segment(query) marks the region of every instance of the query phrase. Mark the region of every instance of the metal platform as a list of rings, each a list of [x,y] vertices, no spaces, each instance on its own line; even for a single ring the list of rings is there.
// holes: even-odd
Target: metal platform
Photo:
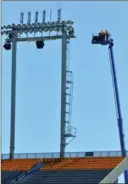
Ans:
[[[106,40],[106,37],[104,35],[94,34],[92,36],[92,44],[97,44],[104,45],[108,45],[110,42],[110,36],[108,40]]]

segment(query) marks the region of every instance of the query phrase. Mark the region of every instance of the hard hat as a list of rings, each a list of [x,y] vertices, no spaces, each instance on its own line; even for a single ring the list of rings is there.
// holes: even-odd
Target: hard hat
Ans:
[[[106,29],[105,32],[109,33],[108,29],[107,31]]]

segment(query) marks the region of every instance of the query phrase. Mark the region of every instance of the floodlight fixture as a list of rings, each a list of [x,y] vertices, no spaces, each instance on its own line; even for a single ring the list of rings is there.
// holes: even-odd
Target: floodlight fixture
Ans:
[[[36,41],[36,45],[37,49],[42,49],[44,46],[44,41],[43,40],[41,41]]]
[[[62,67],[61,88],[61,110],[62,108],[61,115],[61,130],[60,156],[64,157],[64,152],[66,144],[66,139],[69,135],[70,134],[65,134],[66,127],[66,123],[65,108],[66,103],[65,92],[65,85],[66,77],[65,73],[67,69],[66,67],[67,57],[67,44],[69,39],[70,41],[70,38],[75,38],[74,32],[73,21],[69,20],[61,20],[61,11],[59,8],[58,13],[57,19],[56,21],[52,21],[52,13],[50,10],[50,18],[47,22],[46,19],[46,13],[45,9],[42,13],[42,18],[41,23],[38,19],[38,12],[39,11],[35,12],[35,22],[31,22],[31,13],[29,10],[28,15],[27,21],[28,22],[24,23],[24,15],[23,11],[20,15],[20,23],[16,24],[15,23],[7,25],[3,25],[1,28],[1,33],[2,35],[6,35],[5,43],[3,47],[7,50],[10,50],[12,46],[12,76],[11,107],[11,123],[10,144],[10,159],[13,158],[15,149],[15,107],[16,85],[16,60],[17,46],[17,42],[34,42],[36,45],[37,49],[43,49],[45,44],[44,43],[45,41],[52,40],[62,40]],[[36,36],[36,33],[40,33],[41,35]],[[42,34],[45,32],[45,35]],[[23,35],[26,34],[26,37]]]
[[[3,46],[5,50],[11,50],[11,43],[9,42],[5,42],[5,44]]]
[[[12,33],[9,33],[9,39],[12,39],[13,36]]]
[[[58,32],[62,33],[64,31],[68,33],[68,30],[72,28],[73,30],[73,21],[60,21],[62,22],[57,21],[53,21],[49,22],[48,20],[48,22],[38,23],[38,20],[36,16],[36,22],[32,23],[31,22],[30,17],[29,18],[29,23],[25,24],[14,24],[5,26],[5,25],[1,27],[2,31],[1,33],[3,36],[3,34],[7,35],[11,32],[13,32],[21,35],[22,34],[24,33],[27,34],[30,32],[32,33],[43,32]],[[28,15],[30,16],[30,14]],[[36,15],[38,15],[37,13]]]

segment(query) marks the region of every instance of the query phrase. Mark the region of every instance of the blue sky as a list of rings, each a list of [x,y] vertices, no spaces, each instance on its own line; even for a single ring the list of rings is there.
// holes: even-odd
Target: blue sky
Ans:
[[[73,104],[72,125],[77,128],[77,138],[67,147],[66,151],[99,151],[120,150],[118,131],[115,107],[109,61],[108,52],[107,47],[91,45],[91,35],[101,30],[106,29],[110,30],[115,42],[114,50],[118,79],[122,111],[124,123],[125,140],[128,140],[128,116],[127,112],[128,106],[128,89],[126,86],[128,79],[128,64],[127,39],[128,27],[127,23],[128,11],[128,2],[3,2],[2,13],[2,24],[19,23],[20,12],[24,11],[27,17],[27,11],[32,11],[33,15],[37,10],[40,12],[45,9],[49,12],[51,8],[53,12],[52,18],[56,20],[56,10],[62,7],[62,18],[66,20],[70,19],[74,21],[77,38],[71,41],[70,52],[70,67],[74,73],[74,93]],[[15,153],[58,152],[60,139],[60,80],[61,58],[61,48],[60,41],[53,42],[46,42],[43,50],[37,50],[34,43],[23,43],[18,44],[17,53],[17,85],[16,108],[16,144]],[[11,52],[3,50],[2,69],[2,97],[3,101],[2,106],[2,153],[9,153],[10,125],[10,102],[11,80]],[[126,141],[126,146],[128,150],[128,141]],[[48,21],[49,15],[46,16]]]
[[[72,125],[77,128],[77,138],[67,147],[66,151],[99,151],[120,150],[119,138],[116,117],[115,104],[114,99],[107,46],[99,46],[91,44],[91,38],[92,34],[104,29],[110,30],[115,42],[114,50],[118,79],[122,111],[124,123],[125,140],[128,140],[128,116],[127,112],[128,106],[128,89],[126,86],[128,79],[128,62],[127,41],[128,25],[126,24],[128,15],[128,2],[43,2],[3,2],[2,9],[2,24],[19,23],[20,16],[20,12],[25,12],[26,16],[28,11],[32,11],[33,15],[37,10],[41,13],[42,10],[46,9],[48,14],[51,8],[53,12],[52,18],[55,20],[57,16],[56,10],[62,7],[62,18],[66,20],[70,19],[74,21],[77,38],[71,41],[70,52],[70,67],[74,73],[74,88],[72,116]],[[61,46],[60,41],[54,41],[52,42],[46,42],[43,50],[37,50],[34,43],[19,43],[17,50],[17,84],[16,107],[16,142],[15,153],[59,152],[60,132],[60,80],[61,58]],[[11,80],[11,51],[8,52],[3,49],[2,58],[2,97],[3,101],[2,106],[2,153],[9,153],[10,135],[10,102]],[[128,141],[126,141],[126,146],[128,150]],[[48,21],[49,15],[46,16]]]

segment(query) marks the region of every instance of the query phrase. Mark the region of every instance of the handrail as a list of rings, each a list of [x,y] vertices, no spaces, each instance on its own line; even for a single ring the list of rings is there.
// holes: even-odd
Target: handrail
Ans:
[[[33,174],[43,166],[43,161],[41,160],[37,163],[33,165],[35,166],[32,166],[30,170],[22,173],[22,174],[12,181],[11,182],[10,184],[15,184],[19,182],[23,179],[27,179],[29,177]]]
[[[109,157],[118,156],[122,156],[122,155],[121,151],[94,151],[92,152],[66,152],[65,154],[65,158],[81,157],[85,157],[89,154],[87,153],[92,153],[89,155],[93,155],[93,157],[106,157],[104,156]],[[58,152],[56,153],[19,153],[14,155],[14,159],[22,159],[33,158],[31,159],[36,158],[58,158],[60,157],[60,153]],[[9,154],[3,154],[1,155],[2,159],[9,159]],[[127,157],[128,155],[128,150],[127,152]]]

